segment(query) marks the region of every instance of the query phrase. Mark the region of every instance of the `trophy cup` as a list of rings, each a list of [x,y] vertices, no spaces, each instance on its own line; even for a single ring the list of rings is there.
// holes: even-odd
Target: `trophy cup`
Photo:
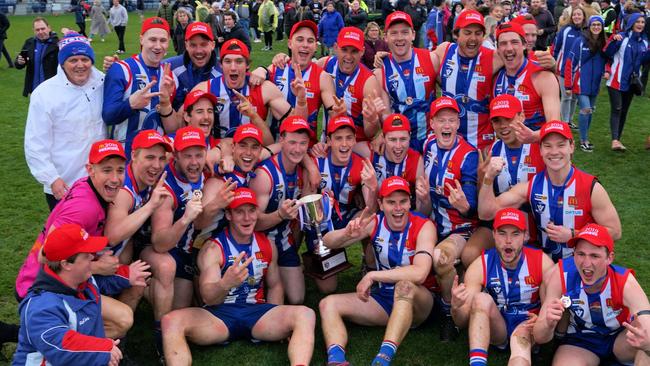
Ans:
[[[298,199],[301,203],[302,217],[302,224],[315,230],[317,239],[313,252],[307,252],[302,255],[305,271],[308,276],[323,280],[331,276],[352,266],[348,261],[345,249],[330,249],[325,246],[322,239],[322,233],[321,224],[327,220],[323,203],[323,199],[329,199],[321,194],[313,194]]]

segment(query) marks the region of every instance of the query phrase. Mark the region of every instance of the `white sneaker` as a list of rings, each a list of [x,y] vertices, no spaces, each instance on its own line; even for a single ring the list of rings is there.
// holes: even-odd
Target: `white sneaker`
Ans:
[[[252,42],[256,43],[260,43],[263,42],[259,39],[256,39]]]

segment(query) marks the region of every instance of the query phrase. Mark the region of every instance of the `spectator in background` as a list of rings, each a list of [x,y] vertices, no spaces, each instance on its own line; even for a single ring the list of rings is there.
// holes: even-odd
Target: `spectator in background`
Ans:
[[[433,51],[439,44],[445,41],[444,23],[445,9],[446,3],[439,0],[435,0],[434,5],[428,15],[424,27],[425,29],[424,34],[423,47]]]
[[[141,23],[144,19],[144,0],[136,0],[136,9],[141,21]]]
[[[235,21],[236,16],[234,12],[230,11],[226,11],[223,15],[223,31],[221,35],[217,39],[217,46],[216,48],[220,49],[223,44],[227,41],[231,39],[239,39],[240,41],[244,42],[250,51],[252,49],[248,33],[242,26]]]
[[[313,14],[314,22],[318,24],[323,14],[323,5],[320,0],[300,0],[302,1],[306,1],[308,6],[312,13]]]
[[[169,24],[173,24],[174,16],[174,11],[172,6],[170,5],[169,0],[161,0],[160,5],[157,12],[157,17],[159,17],[165,19],[168,23]]]
[[[277,36],[276,40],[279,41],[283,39],[284,31],[284,23],[285,17],[284,19],[285,11],[285,2],[282,0],[276,0],[276,5],[278,12],[278,21],[276,31]]]
[[[384,39],[383,34],[379,26],[376,22],[373,21],[368,23],[364,32],[364,39],[365,37],[364,46],[364,53],[362,57],[362,63],[372,70],[374,67],[374,58],[376,53],[381,51],[385,52],[389,52],[388,45]]]
[[[0,12],[0,49],[2,53],[8,62],[9,68],[13,68],[14,66],[10,55],[4,44],[5,39],[7,39],[7,31],[10,27],[10,23],[8,19],[4,13]]]
[[[71,10],[75,15],[75,22],[79,29],[79,33],[84,36],[87,36],[85,32],[86,25],[85,24],[85,20],[87,13],[87,11],[85,7],[85,3],[81,0],[71,0],[71,6],[72,4]]]
[[[176,22],[176,26],[173,34],[174,48],[178,56],[185,52],[185,32],[187,27],[192,21],[192,16],[191,11],[187,8],[179,7],[175,14]]]
[[[211,28],[215,39],[222,36],[224,32],[223,11],[219,2],[213,2],[210,9],[210,13],[207,18],[205,23],[207,23]],[[218,45],[215,49],[218,56],[220,48]]]
[[[604,21],[604,32],[607,39],[613,32],[614,27],[616,22],[616,12],[614,8],[609,0],[600,0],[601,11],[601,15]],[[646,1],[646,6],[648,3]]]
[[[295,0],[289,0],[285,2],[284,26],[285,30],[284,31],[288,36],[293,26],[297,21],[298,13],[298,9],[296,8],[296,4]]]
[[[462,3],[455,3],[452,8],[451,15],[448,20],[446,28],[446,32],[447,40],[450,42],[455,42],[453,31],[455,23],[455,21],[459,14],[463,11],[464,7],[463,7]]]
[[[346,25],[358,28],[362,30],[365,30],[368,20],[368,16],[367,12],[360,8],[360,4],[358,0],[354,0],[351,5],[351,10],[347,15],[345,19]]]
[[[381,0],[381,7],[382,19],[386,19],[395,9],[391,1],[392,0]]]
[[[334,4],[336,11],[340,14],[343,19],[345,19],[350,10],[350,4],[349,0],[334,0]]]
[[[22,47],[20,52],[15,61],[15,65],[17,69],[26,68],[23,96],[28,97],[34,89],[44,81],[56,75],[58,64],[58,37],[51,29],[46,19],[41,17],[36,17],[33,21],[33,26],[34,36],[26,40]]]
[[[259,23],[259,10],[263,0],[256,0],[252,3],[251,10],[250,23],[251,35],[253,38],[253,43],[257,43],[261,42],[261,35],[260,31],[258,27]]]
[[[113,27],[118,37],[119,42],[118,49],[116,52],[117,54],[121,54],[125,53],[125,48],[124,39],[125,29],[128,22],[128,14],[126,8],[120,4],[119,0],[113,0],[113,5],[109,12],[109,22]]]
[[[272,0],[264,0],[260,6],[258,15],[259,19],[259,24],[258,28],[264,35],[265,47],[262,48],[263,51],[268,51],[272,50],[273,34],[278,25],[278,10],[274,4]]]
[[[508,0],[506,0],[501,2],[501,7],[502,5],[504,13],[503,16],[503,22],[508,22],[513,19],[512,18],[512,3]]]
[[[498,24],[498,20],[493,16],[489,15],[490,16],[485,17],[484,21],[485,27],[485,37],[483,41],[482,46],[491,50],[496,50],[496,46],[495,29]]]
[[[237,15],[239,20],[238,21],[241,26],[247,33],[247,37],[250,43],[250,38],[249,33],[251,13],[250,1],[246,0],[238,0],[235,6],[235,12]]]
[[[501,24],[503,22],[504,14],[503,6],[501,4],[497,4],[495,5],[494,5],[490,8],[489,15],[497,21],[497,24]]]
[[[90,12],[91,23],[91,27],[89,41],[93,42],[93,38],[95,34],[99,34],[102,42],[106,41],[104,36],[110,32],[106,18],[104,8],[102,7],[101,0],[94,0],[93,5]]]
[[[301,5],[297,11],[296,18],[296,22],[298,22],[304,20],[309,20],[313,21],[318,24],[320,22],[316,20],[316,15],[313,11],[309,5],[307,5],[305,0],[301,0],[301,4],[305,4],[306,5]],[[318,19],[320,19],[320,13],[318,13]]]
[[[562,98],[561,101],[561,120],[567,122],[574,129],[578,129],[576,125],[572,123],[575,110],[577,103],[577,97],[573,96],[571,92],[566,90],[564,80],[566,60],[573,47],[574,43],[582,36],[582,30],[586,24],[585,12],[582,6],[577,6],[570,12],[570,23],[561,28],[556,37],[553,47],[553,57],[557,60],[558,70],[558,77],[560,84]]]
[[[535,48],[539,50],[544,50],[548,47],[556,29],[556,26],[551,12],[543,7],[542,0],[531,0],[530,14],[534,17],[538,30],[537,39]]]
[[[344,22],[340,14],[336,11],[332,1],[328,1],[325,10],[319,23],[318,22],[319,37],[321,44],[321,56],[334,54],[332,49],[337,39],[339,33],[344,26]]]
[[[420,3],[419,0],[409,0],[408,4],[404,8],[404,12],[410,15],[413,24],[413,28],[416,36],[413,43],[415,47],[420,47],[420,38],[417,36],[426,20],[428,13],[426,6]]]

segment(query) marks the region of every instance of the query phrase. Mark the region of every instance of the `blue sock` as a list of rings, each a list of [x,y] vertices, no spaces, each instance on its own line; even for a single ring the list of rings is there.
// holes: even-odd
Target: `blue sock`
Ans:
[[[469,353],[469,365],[472,366],[483,366],[487,365],[488,354],[486,350],[478,348],[474,349],[471,349]]]
[[[441,296],[440,300],[441,310],[444,316],[445,315],[450,315],[451,313],[451,304],[446,302]]]
[[[381,345],[379,352],[370,365],[375,366],[386,366],[390,365],[393,358],[397,350],[398,345],[393,342],[388,340],[384,340]]]
[[[346,362],[345,355],[345,351],[343,347],[337,344],[333,344],[328,347],[327,351],[328,359],[328,363],[341,363]]]

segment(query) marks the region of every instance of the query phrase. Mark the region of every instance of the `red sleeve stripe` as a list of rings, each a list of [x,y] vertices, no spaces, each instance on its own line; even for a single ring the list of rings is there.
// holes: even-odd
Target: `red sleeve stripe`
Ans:
[[[71,351],[101,352],[110,352],[113,346],[113,340],[106,338],[102,338],[85,335],[72,330],[68,330],[65,334],[62,341],[62,346],[64,350]]]

